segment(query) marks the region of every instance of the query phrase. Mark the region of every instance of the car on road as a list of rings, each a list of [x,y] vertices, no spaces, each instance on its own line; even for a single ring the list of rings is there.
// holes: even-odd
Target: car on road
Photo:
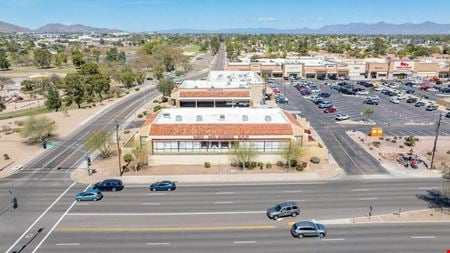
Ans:
[[[273,207],[269,208],[266,213],[269,218],[272,219],[277,220],[278,218],[290,216],[294,217],[300,214],[300,209],[295,201],[289,201],[285,202],[279,203]]]
[[[346,114],[337,114],[335,119],[338,121],[340,121],[350,119],[350,116]]]
[[[113,191],[113,192],[117,191],[121,191],[124,187],[123,183],[121,180],[117,179],[108,179],[101,182],[96,183],[92,188],[96,190],[103,191]]]
[[[329,108],[333,106],[331,102],[329,101],[322,101],[324,102],[320,103],[318,107],[321,109]]]
[[[336,112],[336,108],[334,107],[328,107],[330,108],[326,108],[324,111],[324,113],[335,113]]]
[[[425,106],[425,103],[421,101],[419,101],[415,103],[415,107],[421,107]]]
[[[391,103],[398,104],[400,103],[400,99],[399,101],[398,97],[391,97],[389,100]]]
[[[438,106],[436,105],[430,105],[426,106],[425,110],[428,111],[434,111],[438,109]]]
[[[375,99],[367,99],[363,101],[364,104],[377,105],[378,105],[379,101]]]
[[[279,104],[288,104],[288,98],[287,98],[283,96],[279,96],[281,97],[276,98],[276,103]]]
[[[103,197],[101,191],[93,189],[88,189],[88,190],[78,193],[75,196],[75,200],[78,201],[97,201],[102,199]]]
[[[176,185],[175,182],[169,181],[161,181],[159,182],[158,182],[151,184],[149,188],[151,192],[152,191],[172,191],[176,189]]]
[[[301,239],[305,237],[318,237],[322,238],[326,236],[327,235],[327,231],[326,227],[322,224],[317,223],[313,221],[301,221],[292,225],[291,230],[291,234],[295,237],[299,239]]]
[[[411,97],[407,99],[406,102],[407,103],[417,103],[418,99],[417,101],[417,98],[413,98]]]

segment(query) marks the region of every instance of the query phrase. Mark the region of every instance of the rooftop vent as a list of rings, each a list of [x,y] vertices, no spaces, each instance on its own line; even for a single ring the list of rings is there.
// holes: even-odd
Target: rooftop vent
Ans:
[[[243,122],[247,122],[248,120],[248,115],[242,115],[242,120]]]
[[[203,119],[202,115],[197,115],[196,117],[196,121],[199,122],[203,121]]]
[[[182,120],[182,115],[176,115],[176,122],[181,122]]]
[[[271,122],[272,121],[272,117],[270,116],[265,116],[265,121],[267,122]]]
[[[164,119],[170,119],[170,113],[163,113],[162,115]]]
[[[223,114],[221,114],[219,118],[220,121],[225,121],[225,115]]]

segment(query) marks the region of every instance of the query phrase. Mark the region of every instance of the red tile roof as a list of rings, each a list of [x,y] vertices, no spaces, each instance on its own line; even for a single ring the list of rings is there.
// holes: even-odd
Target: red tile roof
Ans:
[[[291,114],[285,111],[283,111],[283,112],[288,119],[291,123],[296,125],[300,127],[302,127],[301,125],[295,117]]]
[[[146,120],[143,125],[144,126],[146,126],[152,123],[154,120],[159,114],[159,112],[158,112],[151,114]]]
[[[225,97],[223,98],[230,97],[250,97],[250,92],[248,91],[180,91],[179,96],[180,97]]]
[[[283,124],[278,124],[152,124],[149,134],[154,136],[169,135],[293,135],[291,124]]]

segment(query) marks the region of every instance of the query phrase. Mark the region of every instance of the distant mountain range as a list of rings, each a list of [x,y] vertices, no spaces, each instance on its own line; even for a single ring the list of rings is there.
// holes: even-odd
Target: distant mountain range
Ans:
[[[368,35],[382,34],[403,35],[413,35],[436,34],[450,34],[450,24],[439,24],[432,22],[426,22],[417,24],[411,23],[397,24],[393,24],[382,22],[373,24],[361,23],[356,23],[332,25],[327,25],[317,29],[304,28],[288,29],[262,28],[242,28],[230,29],[208,30],[184,29],[160,30],[159,33],[213,33],[236,34],[345,34]]]
[[[436,34],[450,34],[450,24],[439,24],[432,22],[425,22],[417,24],[412,23],[396,24],[381,22],[373,24],[361,23],[355,23],[331,25],[327,25],[317,29],[305,28],[287,29],[265,28],[236,28],[212,30],[202,29],[179,29],[159,30],[158,33],[212,33],[235,34],[344,34],[367,35],[387,34],[398,35],[413,35]],[[118,29],[98,28],[78,24],[74,25],[52,24],[48,24],[35,30],[18,26],[0,21],[0,32],[7,33],[16,32],[59,33],[107,33],[122,32]]]
[[[18,26],[8,23],[0,21],[0,33],[11,33],[16,32],[29,33],[33,32],[40,33],[96,33],[101,34],[106,33],[123,32],[118,29],[98,28],[77,24],[73,25],[55,24],[48,24],[41,27],[35,30],[23,27]]]

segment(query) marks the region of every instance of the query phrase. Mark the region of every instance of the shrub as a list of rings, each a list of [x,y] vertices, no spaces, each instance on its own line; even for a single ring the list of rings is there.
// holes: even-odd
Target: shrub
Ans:
[[[428,150],[427,155],[432,155],[432,153],[433,152],[429,151]]]
[[[163,107],[161,105],[157,105],[153,107],[153,112],[157,112],[161,110]]]
[[[91,105],[94,107],[96,107],[96,104],[94,103]]]
[[[399,146],[400,150],[401,149],[405,147],[402,145]]]
[[[292,167],[296,167],[298,165],[298,161],[294,159],[295,160],[290,160],[290,166]]]
[[[238,167],[239,165],[239,163],[234,161],[230,163],[230,166],[233,167]]]
[[[249,168],[253,168],[252,169],[257,167],[257,165],[258,163],[254,161],[250,162],[250,164]]]
[[[204,167],[207,168],[211,168],[211,166],[210,162],[204,162]]]
[[[15,124],[18,126],[23,126],[24,125],[24,121],[15,121]]]
[[[123,160],[128,163],[129,163],[134,160],[133,156],[130,154],[126,154],[123,156]]]
[[[280,167],[284,167],[285,165],[286,164],[282,161],[278,161],[277,160],[276,165]]]
[[[270,169],[272,166],[273,165],[269,162],[268,161],[265,165],[267,169]]]
[[[390,138],[386,138],[386,140],[388,143],[391,139]]]
[[[310,160],[310,162],[314,163],[315,164],[319,164],[320,162],[320,158],[316,157],[312,157]]]
[[[300,165],[304,168],[308,167],[307,166],[307,162],[302,162]]]
[[[396,136],[393,137],[394,141],[395,140],[399,138]]]
[[[396,140],[395,139],[390,142],[395,144],[396,142]]]
[[[450,154],[450,150],[449,150],[445,153]]]
[[[403,137],[401,136],[397,137],[400,139],[403,139]]]
[[[153,103],[159,103],[159,100],[155,99],[154,98]]]
[[[299,164],[295,167],[296,171],[300,172],[304,170],[304,167],[300,164]]]
[[[147,111],[143,111],[142,113],[143,115],[147,115],[148,112]]]
[[[139,88],[135,88],[135,91],[139,91],[141,89]]]
[[[5,153],[4,155],[3,153],[4,160],[9,160],[10,159],[9,155]]]
[[[415,139],[414,137],[414,139],[417,143],[420,139],[416,137]]]
[[[383,137],[379,137],[379,140],[383,140],[384,138]]]
[[[371,147],[369,147],[369,150],[373,150],[373,148]]]
[[[138,113],[137,118],[143,118],[143,114],[139,114]]]
[[[131,92],[127,91],[124,93],[128,95],[128,94]]]
[[[130,130],[126,129],[128,130],[124,130],[124,134],[129,134],[130,132]]]

